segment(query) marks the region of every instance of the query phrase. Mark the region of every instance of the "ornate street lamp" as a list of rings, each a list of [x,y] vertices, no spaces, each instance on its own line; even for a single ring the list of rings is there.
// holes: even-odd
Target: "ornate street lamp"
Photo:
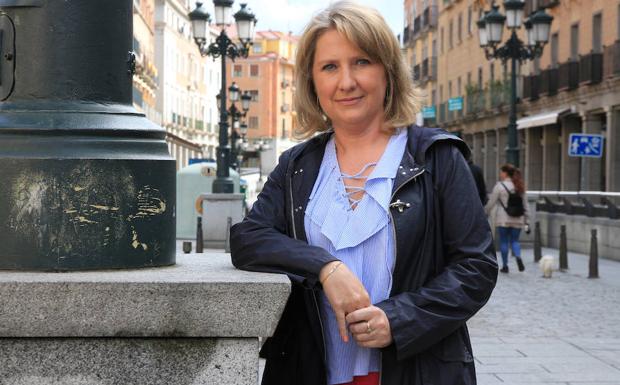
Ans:
[[[245,3],[241,4],[241,8],[234,16],[238,33],[239,43],[234,42],[226,35],[226,27],[231,24],[232,6],[235,0],[214,0],[215,14],[215,24],[222,29],[215,42],[209,43],[209,35],[208,26],[210,22],[210,16],[203,7],[203,2],[196,2],[196,8],[188,15],[192,23],[195,42],[198,46],[202,56],[221,57],[221,67],[222,75],[221,88],[218,100],[218,106],[220,114],[219,129],[219,144],[217,150],[217,176],[213,183],[212,193],[233,193],[234,184],[228,172],[231,165],[231,148],[228,144],[228,112],[226,108],[226,56],[234,61],[238,57],[247,57],[253,39],[254,27],[256,23],[255,15],[247,8]],[[237,87],[235,91],[231,91],[231,101],[238,101],[239,91]],[[236,91],[236,97],[232,93]],[[232,132],[234,137],[234,128]]]
[[[479,30],[479,46],[484,49],[486,57],[490,60],[498,58],[505,62],[511,59],[511,98],[509,120],[507,128],[508,134],[507,161],[518,167],[519,163],[519,153],[516,117],[516,75],[517,61],[532,60],[542,55],[544,45],[548,42],[550,27],[553,17],[547,14],[542,8],[536,12],[523,22],[523,11],[525,4],[523,0],[504,0],[505,16],[501,14],[498,6],[493,5],[491,10],[482,16],[477,23]],[[502,47],[497,46],[502,42],[502,34],[505,21],[507,26],[511,31],[511,36]],[[527,43],[523,43],[517,36],[517,31],[523,23],[526,32]]]

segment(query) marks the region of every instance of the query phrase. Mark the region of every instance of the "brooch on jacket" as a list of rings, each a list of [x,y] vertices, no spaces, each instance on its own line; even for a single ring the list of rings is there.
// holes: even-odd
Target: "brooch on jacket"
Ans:
[[[391,203],[389,206],[390,208],[394,208],[398,210],[400,213],[404,212],[405,209],[411,207],[411,204],[409,203],[400,201],[400,199],[397,199],[396,202]]]

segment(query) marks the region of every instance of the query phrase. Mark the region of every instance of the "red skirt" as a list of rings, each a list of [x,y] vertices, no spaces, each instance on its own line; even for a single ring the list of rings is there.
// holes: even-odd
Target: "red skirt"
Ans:
[[[341,384],[344,385],[379,385],[380,379],[379,373],[377,372],[372,372],[364,376],[354,376],[353,381],[347,383]]]

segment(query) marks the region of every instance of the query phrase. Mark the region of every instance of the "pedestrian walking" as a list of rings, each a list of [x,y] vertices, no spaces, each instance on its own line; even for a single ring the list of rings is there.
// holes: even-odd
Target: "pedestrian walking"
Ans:
[[[484,177],[482,170],[479,166],[473,163],[473,160],[470,158],[468,162],[469,167],[474,179],[477,188],[478,194],[483,206],[487,203],[488,199]]]
[[[505,273],[509,273],[508,260],[508,256],[509,250],[512,250],[512,255],[515,257],[519,271],[524,271],[525,267],[521,258],[521,249],[519,239],[521,230],[524,229],[529,235],[529,218],[528,207],[524,182],[521,173],[519,169],[510,164],[505,164],[500,168],[499,179],[492,191],[488,202],[485,207],[485,211],[490,217],[497,229],[499,236],[502,261],[502,267],[499,272]]]
[[[469,156],[469,149],[459,138],[442,130],[413,126],[420,103],[393,33],[377,11],[348,1],[335,2],[312,18],[300,39],[296,60],[296,110],[300,129],[309,140],[283,153],[248,216],[231,230],[231,252],[233,264],[240,269],[287,274],[292,283],[292,291],[273,337],[267,339],[260,353],[266,360],[262,383],[287,385],[360,384],[378,385],[475,384],[475,367],[466,323],[488,300],[497,280],[497,268],[490,230],[465,158]]]

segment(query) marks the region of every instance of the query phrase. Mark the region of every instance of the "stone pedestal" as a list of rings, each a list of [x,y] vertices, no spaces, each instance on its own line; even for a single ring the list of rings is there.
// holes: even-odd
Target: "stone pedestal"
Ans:
[[[246,384],[256,385],[258,381],[258,337],[272,335],[290,291],[290,283],[287,277],[280,275],[251,273],[237,270],[231,265],[229,254],[213,252],[177,256],[177,265],[170,267],[124,271],[47,273],[0,272],[0,383],[37,385],[96,384],[114,385],[139,384],[150,385]]]

